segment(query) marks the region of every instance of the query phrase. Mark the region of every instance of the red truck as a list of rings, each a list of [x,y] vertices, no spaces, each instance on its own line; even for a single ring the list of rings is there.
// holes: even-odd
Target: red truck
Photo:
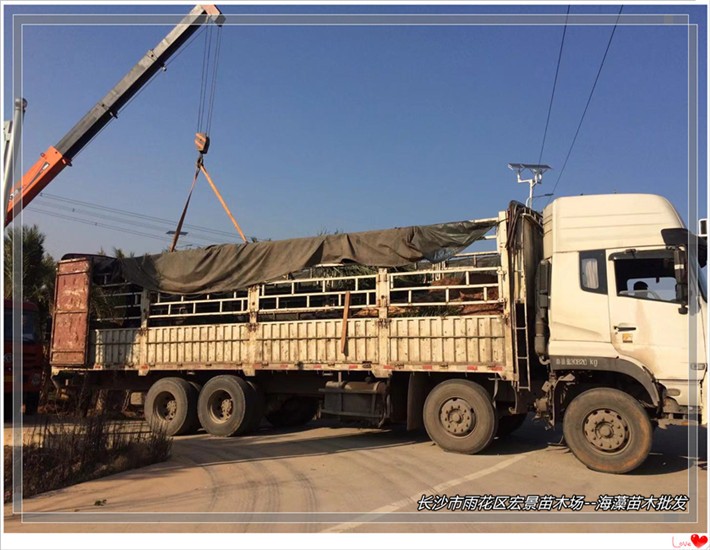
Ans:
[[[42,370],[44,362],[44,353],[39,331],[38,308],[35,304],[28,302],[22,302],[22,380],[23,402],[25,406],[25,414],[35,414],[38,408],[42,379]],[[4,304],[4,396],[6,411],[11,409],[13,384],[13,354],[16,349],[13,339],[13,300],[5,299]]]

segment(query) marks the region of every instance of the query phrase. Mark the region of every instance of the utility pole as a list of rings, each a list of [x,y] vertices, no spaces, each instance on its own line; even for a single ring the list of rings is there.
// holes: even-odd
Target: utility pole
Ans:
[[[7,208],[10,198],[9,194],[14,180],[14,169],[20,146],[22,128],[24,113],[27,106],[27,101],[23,98],[16,98],[14,104],[13,120],[5,122],[3,126],[3,202],[4,208]]]

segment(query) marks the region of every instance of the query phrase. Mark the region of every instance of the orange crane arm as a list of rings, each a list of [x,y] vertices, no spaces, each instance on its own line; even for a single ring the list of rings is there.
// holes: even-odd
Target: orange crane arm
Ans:
[[[40,158],[22,177],[13,187],[11,196],[6,208],[5,226],[54,179],[64,167],[70,165],[75,155],[97,135],[112,119],[116,118],[120,109],[145,86],[152,76],[165,67],[167,60],[204,24],[212,22],[221,26],[224,18],[217,7],[212,5],[198,5],[153,49],[148,51],[144,57],[55,145],[43,153]]]
[[[15,185],[12,189],[9,202],[7,206],[5,225],[7,226],[18,213],[21,209],[20,204],[25,205],[32,200],[56,177],[69,162],[54,146],[50,146],[45,152],[41,154],[39,159],[22,177]]]

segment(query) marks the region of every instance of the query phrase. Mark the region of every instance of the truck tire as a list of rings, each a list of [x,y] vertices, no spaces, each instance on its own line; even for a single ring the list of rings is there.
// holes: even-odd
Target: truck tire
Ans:
[[[522,426],[527,417],[527,413],[522,413],[518,414],[508,415],[499,417],[498,422],[498,426],[496,434],[496,437],[500,438],[508,436]]]
[[[252,420],[255,415],[256,390],[243,379],[232,375],[219,375],[209,380],[203,387],[199,396],[197,408],[199,420],[206,431],[212,435],[223,437],[229,437],[245,433],[252,425]]]
[[[294,427],[304,425],[312,420],[318,410],[319,401],[316,397],[292,396],[283,401],[277,409],[269,412],[265,415],[268,422],[275,427]]]
[[[497,431],[497,415],[490,396],[482,386],[467,380],[448,380],[437,385],[429,394],[425,402],[423,414],[425,428],[429,436],[438,446],[447,451],[468,454],[475,454],[487,448],[492,441]]]
[[[177,377],[167,377],[156,381],[150,388],[146,396],[144,408],[145,416],[148,423],[154,431],[162,432],[169,436],[182,435],[195,432],[199,427],[199,422],[197,416],[197,402],[198,394],[194,386],[185,380]]]
[[[635,469],[643,463],[649,454],[652,443],[652,426],[648,415],[638,401],[620,390],[609,388],[595,388],[579,394],[566,409],[563,422],[563,433],[567,445],[578,459],[590,469],[606,473],[623,474]]]

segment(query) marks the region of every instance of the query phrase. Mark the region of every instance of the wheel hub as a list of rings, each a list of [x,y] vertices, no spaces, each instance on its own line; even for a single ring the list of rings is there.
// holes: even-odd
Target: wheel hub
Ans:
[[[595,447],[600,450],[607,452],[615,452],[620,450],[627,444],[629,437],[629,427],[619,414],[612,410],[608,409],[601,409],[592,412],[586,418],[584,422],[584,434],[588,441]]]
[[[465,400],[458,398],[452,398],[444,403],[440,411],[440,421],[445,430],[451,434],[458,436],[466,435],[472,431],[475,425],[475,416],[471,407]]]
[[[174,396],[169,393],[164,393],[163,395],[159,396],[155,410],[159,418],[163,421],[170,422],[175,418],[177,411],[177,402]]]
[[[209,402],[209,407],[210,413],[214,421],[219,422],[225,422],[232,416],[234,408],[234,403],[230,393],[223,391],[218,391],[211,396]]]
[[[221,404],[221,412],[224,417],[228,416],[232,413],[233,404],[231,399],[224,399]]]
[[[177,405],[176,400],[172,399],[167,402],[166,407],[166,418],[170,418],[172,419],[175,415],[177,409]]]

